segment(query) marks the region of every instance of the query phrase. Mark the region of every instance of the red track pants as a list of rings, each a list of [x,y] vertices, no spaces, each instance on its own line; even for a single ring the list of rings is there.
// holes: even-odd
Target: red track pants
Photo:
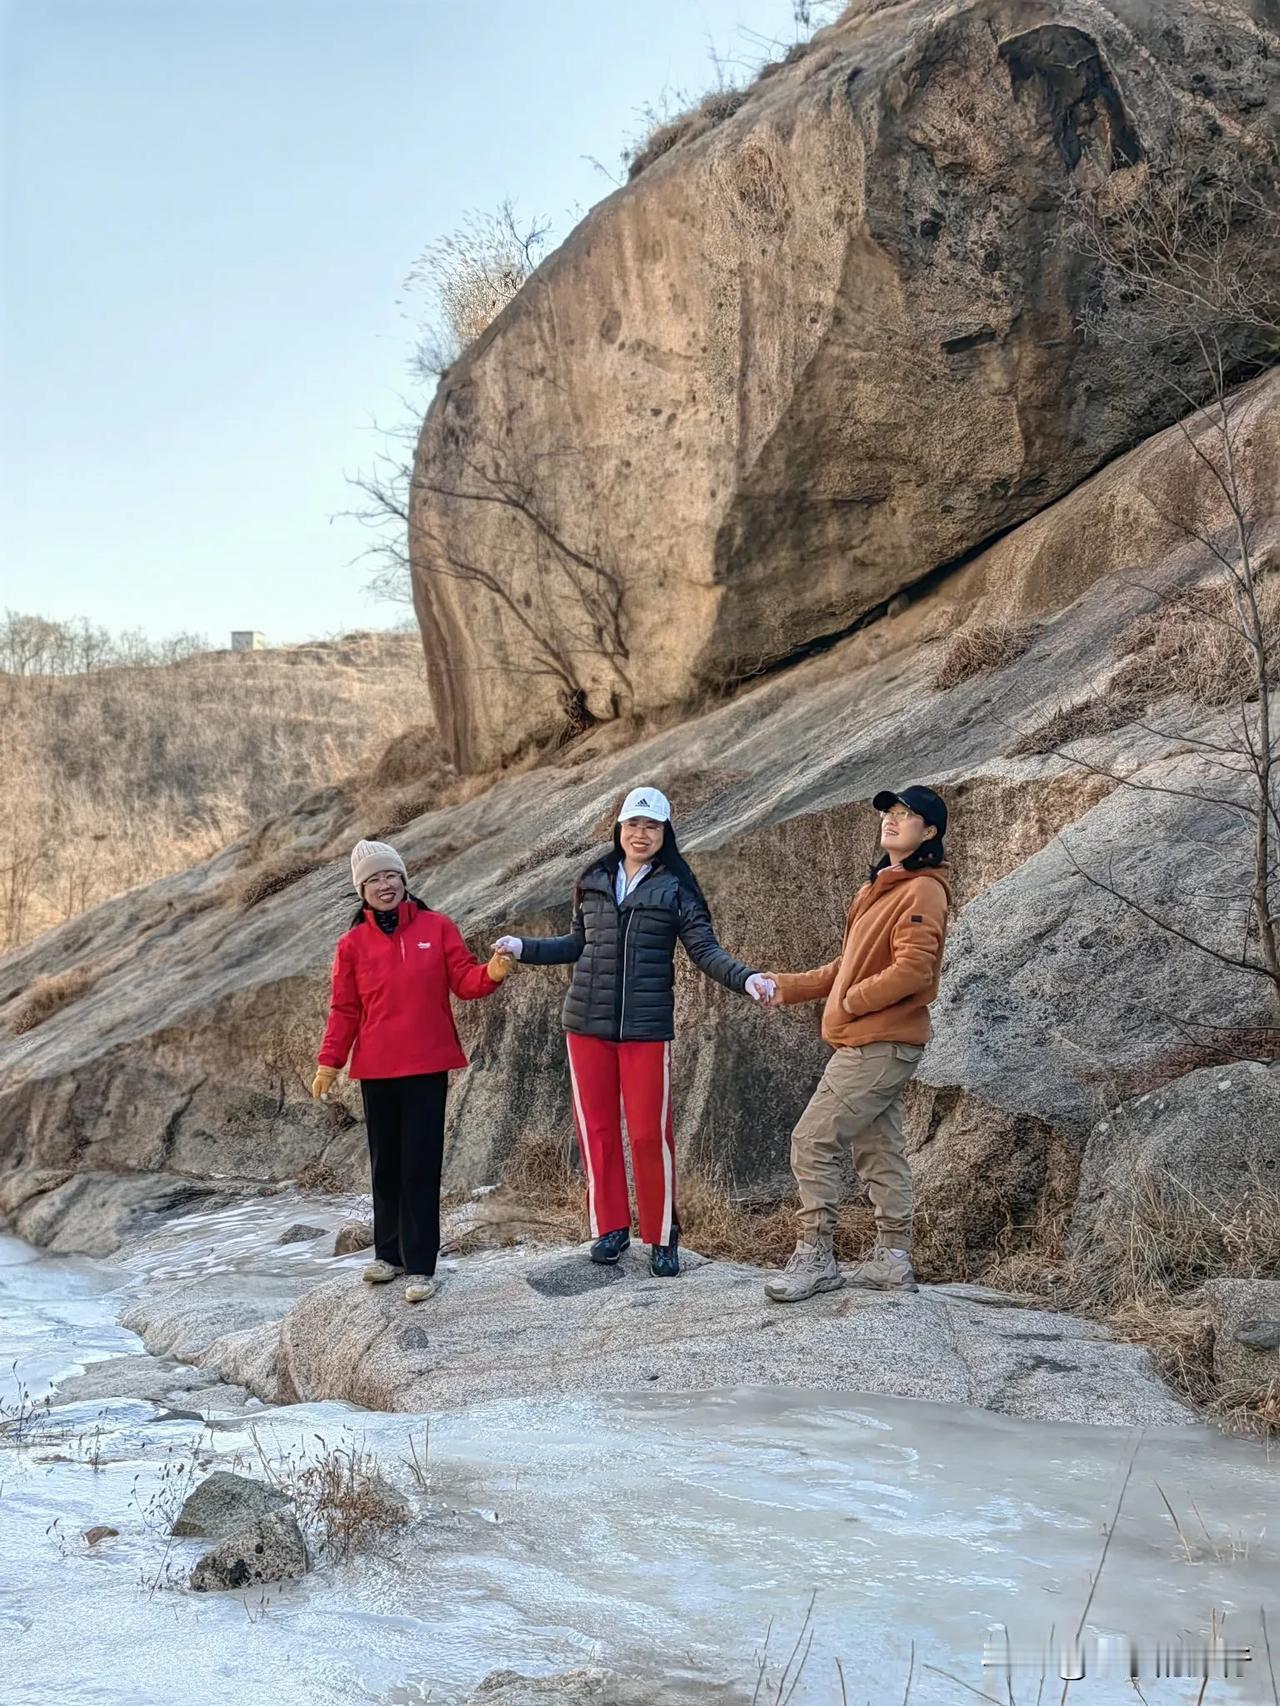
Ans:
[[[668,1244],[675,1215],[675,1158],[670,1089],[670,1044],[665,1042],[621,1043],[566,1033],[575,1120],[586,1179],[589,1221],[592,1237],[631,1226],[622,1132],[624,1112],[631,1155],[641,1237],[646,1244]]]

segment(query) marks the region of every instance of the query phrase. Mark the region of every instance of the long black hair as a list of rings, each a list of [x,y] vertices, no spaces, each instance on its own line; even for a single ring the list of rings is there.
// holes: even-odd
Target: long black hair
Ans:
[[[709,906],[696,876],[681,852],[673,824],[669,821],[664,824],[663,842],[653,857],[652,863],[669,871],[686,888],[709,913]],[[575,907],[580,903],[583,884],[594,871],[604,871],[612,884],[616,879],[616,873],[624,858],[621,840],[621,824],[615,823],[613,833],[613,848],[586,868],[575,883],[573,899]]]

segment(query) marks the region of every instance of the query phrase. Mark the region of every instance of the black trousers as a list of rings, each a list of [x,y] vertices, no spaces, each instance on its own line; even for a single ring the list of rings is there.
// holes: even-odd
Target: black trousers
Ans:
[[[440,1190],[448,1074],[440,1073],[361,1081],[361,1088],[370,1151],[376,1256],[414,1275],[434,1275],[440,1244]]]

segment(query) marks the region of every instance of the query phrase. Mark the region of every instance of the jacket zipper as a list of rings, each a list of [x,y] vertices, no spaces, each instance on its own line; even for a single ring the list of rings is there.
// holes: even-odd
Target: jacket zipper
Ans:
[[[632,912],[627,910],[623,923],[620,959],[621,1005],[619,1023],[619,1039],[620,1044],[624,1039],[626,988],[627,969],[626,958],[627,935]]]

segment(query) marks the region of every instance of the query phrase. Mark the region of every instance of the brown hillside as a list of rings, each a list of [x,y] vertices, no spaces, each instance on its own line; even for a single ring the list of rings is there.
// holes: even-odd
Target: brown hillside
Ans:
[[[171,664],[55,676],[0,675],[0,701],[6,729],[0,776],[6,806],[0,825],[0,943],[9,948],[125,889],[188,867],[314,790],[371,768],[390,741],[429,720],[421,644],[416,634],[358,633],[343,638],[263,651],[202,653]]]

